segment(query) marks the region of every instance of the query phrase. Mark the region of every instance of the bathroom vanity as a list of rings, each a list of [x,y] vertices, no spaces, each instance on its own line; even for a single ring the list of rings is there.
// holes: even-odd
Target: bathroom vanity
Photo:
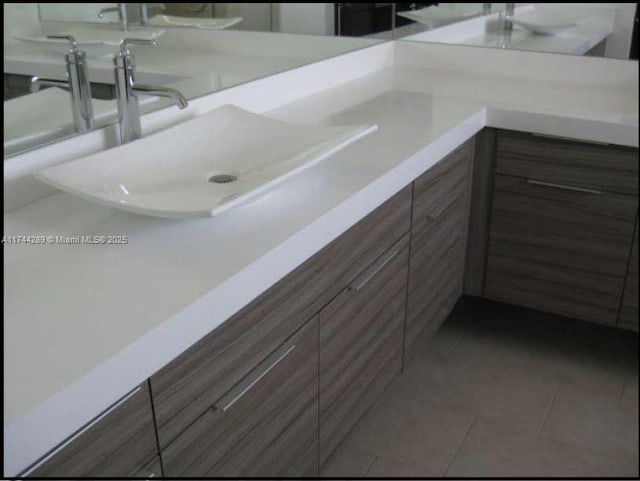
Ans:
[[[402,368],[404,356],[419,332],[437,330],[463,292],[637,331],[638,66],[611,60],[392,41],[199,98],[186,110],[194,116],[229,103],[282,120],[329,125],[377,124],[379,130],[291,179],[256,202],[230,210],[211,219],[160,219],[124,212],[58,192],[31,179],[31,171],[114,146],[109,128],[85,134],[81,147],[67,141],[5,161],[5,234],[119,234],[127,237],[128,245],[5,245],[5,475],[60,476],[317,476],[342,440]],[[167,109],[143,116],[143,137],[185,119],[185,114]]]

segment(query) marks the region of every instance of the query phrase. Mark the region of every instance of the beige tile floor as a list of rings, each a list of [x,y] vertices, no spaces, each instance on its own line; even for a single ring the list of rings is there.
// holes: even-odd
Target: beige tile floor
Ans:
[[[320,475],[327,477],[638,477],[638,334],[576,321],[480,299],[463,298],[432,339],[419,338],[408,354],[403,374],[397,377],[325,466]]]

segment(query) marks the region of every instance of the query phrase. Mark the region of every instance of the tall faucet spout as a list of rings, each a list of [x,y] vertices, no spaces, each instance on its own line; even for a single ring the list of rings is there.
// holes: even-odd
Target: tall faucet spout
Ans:
[[[31,78],[29,91],[32,93],[36,93],[40,91],[42,87],[46,86],[49,87],[58,87],[69,91],[69,83],[65,81],[61,81],[49,79],[42,79],[39,77],[35,76]]]
[[[147,95],[168,98],[170,98],[179,109],[185,109],[188,105],[188,101],[178,90],[167,87],[153,86],[141,84],[135,84],[131,87],[135,95]]]

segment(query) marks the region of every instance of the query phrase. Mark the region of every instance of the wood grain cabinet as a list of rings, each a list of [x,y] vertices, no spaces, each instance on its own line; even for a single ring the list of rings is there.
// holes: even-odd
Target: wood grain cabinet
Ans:
[[[474,151],[474,143],[472,139],[464,144],[415,181],[414,185],[408,287],[408,294],[405,343],[407,349],[423,329],[436,330],[453,308],[462,293],[468,214],[470,173]]]
[[[363,270],[387,250],[401,235],[409,230],[411,202],[411,189],[406,187],[279,282],[152,377],[151,382],[160,446],[164,448],[179,434],[274,350],[343,289]]]
[[[150,471],[153,460],[157,458],[157,447],[150,396],[147,381],[137,389],[78,432],[70,441],[53,451],[40,466],[30,472],[27,476],[40,478],[51,477],[64,478],[81,477],[121,477],[147,476],[161,477],[157,464],[154,472]]]
[[[314,317],[226,393],[162,452],[165,476],[172,477],[302,477],[317,476],[318,464],[318,330],[317,317]]]
[[[638,220],[636,220],[636,224],[632,249],[629,261],[623,296],[618,323],[619,328],[634,330],[638,333],[639,317],[638,299],[639,283],[639,276],[638,237]]]
[[[319,386],[320,432],[320,465],[324,464],[343,439],[355,426],[401,368],[405,309],[409,237],[407,233],[361,273],[329,304],[319,312],[320,345],[319,360],[320,373]]]
[[[484,295],[490,298],[561,315],[615,326],[627,269],[638,203],[638,149],[589,144],[512,132],[499,131],[497,139],[496,172]]]

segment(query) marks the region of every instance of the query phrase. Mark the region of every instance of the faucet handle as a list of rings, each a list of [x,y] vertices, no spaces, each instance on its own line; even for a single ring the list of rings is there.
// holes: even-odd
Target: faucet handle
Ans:
[[[59,33],[61,34],[57,34],[47,35],[48,40],[49,39],[61,39],[66,40],[70,43],[72,52],[77,53],[78,51],[77,42],[75,38],[75,37],[68,33]]]
[[[129,47],[131,45],[147,45],[154,46],[157,44],[156,40],[150,39],[146,39],[129,38],[123,39],[120,43],[120,55],[122,56],[130,54]]]

